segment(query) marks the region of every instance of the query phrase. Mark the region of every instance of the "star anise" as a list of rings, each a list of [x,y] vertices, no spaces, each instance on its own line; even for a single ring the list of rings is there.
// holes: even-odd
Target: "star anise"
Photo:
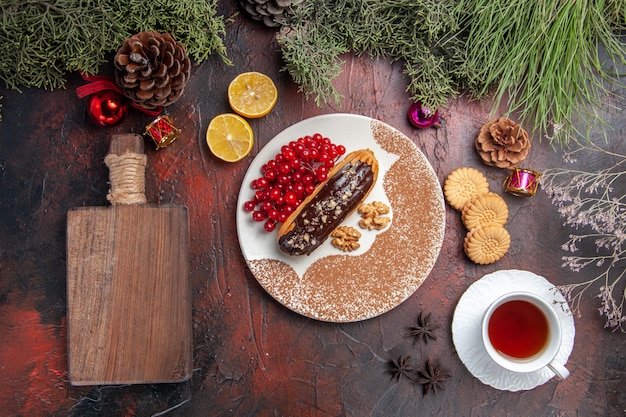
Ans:
[[[414,337],[414,345],[419,341],[423,341],[427,344],[429,339],[436,340],[436,335],[435,337],[434,331],[440,327],[440,325],[431,322],[431,312],[425,315],[421,311],[417,318],[417,322],[415,326],[409,327],[409,331],[405,337]]]
[[[449,379],[450,375],[443,373],[440,365],[438,364],[434,365],[430,360],[427,360],[423,368],[417,370],[417,378],[415,382],[423,385],[423,395],[425,396],[432,391],[435,395],[439,389],[445,390],[443,382]]]
[[[395,378],[397,382],[401,378],[399,377],[404,376],[409,377],[409,373],[414,369],[410,364],[409,359],[410,361],[410,356],[404,357],[399,355],[398,359],[391,361],[390,371],[392,375],[392,380]]]

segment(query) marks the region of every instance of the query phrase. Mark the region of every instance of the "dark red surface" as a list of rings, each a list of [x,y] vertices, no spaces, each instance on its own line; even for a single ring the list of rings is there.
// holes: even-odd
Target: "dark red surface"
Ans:
[[[461,362],[452,344],[451,321],[457,301],[470,284],[491,271],[513,268],[530,270],[559,285],[592,276],[593,270],[575,274],[561,267],[561,246],[569,233],[543,191],[532,198],[521,198],[502,193],[503,171],[483,166],[472,147],[473,137],[489,116],[490,103],[453,100],[441,112],[443,127],[419,130],[410,124],[406,115],[410,102],[400,64],[347,55],[337,87],[345,96],[341,106],[329,105],[320,108],[303,97],[285,72],[273,31],[239,15],[227,27],[226,45],[234,66],[226,66],[217,55],[192,69],[192,77],[182,98],[167,110],[183,133],[170,147],[157,151],[148,145],[147,195],[150,202],[185,204],[189,209],[191,224],[191,268],[193,292],[194,368],[192,380],[184,383],[129,386],[71,387],[67,381],[65,242],[66,211],[75,206],[105,206],[108,174],[103,161],[111,134],[121,132],[142,133],[152,118],[133,110],[119,127],[105,128],[92,125],[86,111],[87,99],[77,99],[74,89],[84,83],[76,73],[70,76],[66,91],[1,91],[3,120],[0,127],[0,415],[15,416],[401,416],[623,416],[626,409],[626,337],[603,328],[604,320],[598,313],[597,289],[591,289],[581,301],[581,317],[576,317],[576,340],[568,365],[572,375],[565,381],[552,380],[530,391],[512,392],[496,390],[473,377]],[[404,303],[380,317],[353,324],[336,324],[314,321],[287,310],[266,294],[247,270],[239,248],[235,223],[238,192],[246,169],[259,150],[279,131],[307,117],[334,112],[358,113],[384,121],[405,133],[427,155],[441,182],[455,168],[472,165],[487,174],[491,188],[504,196],[510,211],[508,228],[513,239],[509,253],[496,264],[481,267],[467,260],[462,249],[463,227],[459,213],[447,206],[445,240],[438,261],[424,285]],[[205,131],[212,116],[230,111],[226,95],[228,82],[241,72],[252,70],[269,74],[279,89],[279,102],[267,117],[250,121],[257,139],[252,153],[241,162],[229,164],[212,157],[205,143]],[[414,362],[437,361],[451,377],[440,392],[423,397],[420,386],[390,378],[389,362],[401,355],[410,356]],[[432,319],[441,323],[436,340],[420,345],[403,336],[421,311],[432,313]],[[535,138],[527,164],[540,172],[561,163],[561,153]],[[616,128],[610,139],[623,142],[626,126],[621,113],[606,117]],[[221,5],[220,12],[229,17],[237,7]]]

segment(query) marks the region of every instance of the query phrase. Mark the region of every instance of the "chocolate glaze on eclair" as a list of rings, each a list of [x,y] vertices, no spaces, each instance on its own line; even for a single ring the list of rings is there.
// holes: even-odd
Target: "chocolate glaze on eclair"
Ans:
[[[282,225],[278,232],[278,243],[281,251],[290,255],[309,255],[326,240],[332,231],[337,227],[352,213],[357,209],[371,191],[377,179],[378,173],[378,163],[372,151],[366,149],[352,152],[345,157],[329,174],[327,180],[319,184],[313,193],[307,197]]]

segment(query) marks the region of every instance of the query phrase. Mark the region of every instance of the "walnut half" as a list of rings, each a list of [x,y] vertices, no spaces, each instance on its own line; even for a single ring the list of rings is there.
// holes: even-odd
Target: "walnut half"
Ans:
[[[333,237],[331,242],[333,246],[345,252],[354,250],[358,249],[361,245],[357,242],[361,236],[360,232],[354,228],[349,226],[340,226],[332,232],[330,236]]]
[[[358,210],[362,218],[359,222],[359,226],[364,229],[372,230],[373,229],[380,230],[388,226],[391,219],[388,217],[381,217],[380,214],[387,214],[390,212],[390,208],[385,204],[375,200],[373,203],[364,204],[360,206]]]
[[[391,219],[388,217],[380,217],[376,217],[366,218],[359,220],[359,226],[364,229],[369,229],[369,230],[373,229],[380,230],[384,228],[389,224]]]

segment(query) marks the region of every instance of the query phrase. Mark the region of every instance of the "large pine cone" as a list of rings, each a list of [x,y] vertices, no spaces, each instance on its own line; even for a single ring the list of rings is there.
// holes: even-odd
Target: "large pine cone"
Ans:
[[[154,109],[160,106],[164,107],[173,103],[180,97],[189,78],[191,65],[184,46],[173,38],[169,33],[145,32],[140,32],[125,40],[115,55],[114,60],[116,81],[127,97],[141,107],[147,109]]]
[[[249,15],[255,20],[262,21],[267,27],[279,27],[290,7],[298,5],[304,2],[304,0],[240,0],[240,4]]]
[[[520,125],[505,117],[492,120],[483,125],[475,141],[475,148],[485,164],[501,168],[508,168],[513,167],[525,159],[531,147],[531,143],[529,139],[528,134]]]

